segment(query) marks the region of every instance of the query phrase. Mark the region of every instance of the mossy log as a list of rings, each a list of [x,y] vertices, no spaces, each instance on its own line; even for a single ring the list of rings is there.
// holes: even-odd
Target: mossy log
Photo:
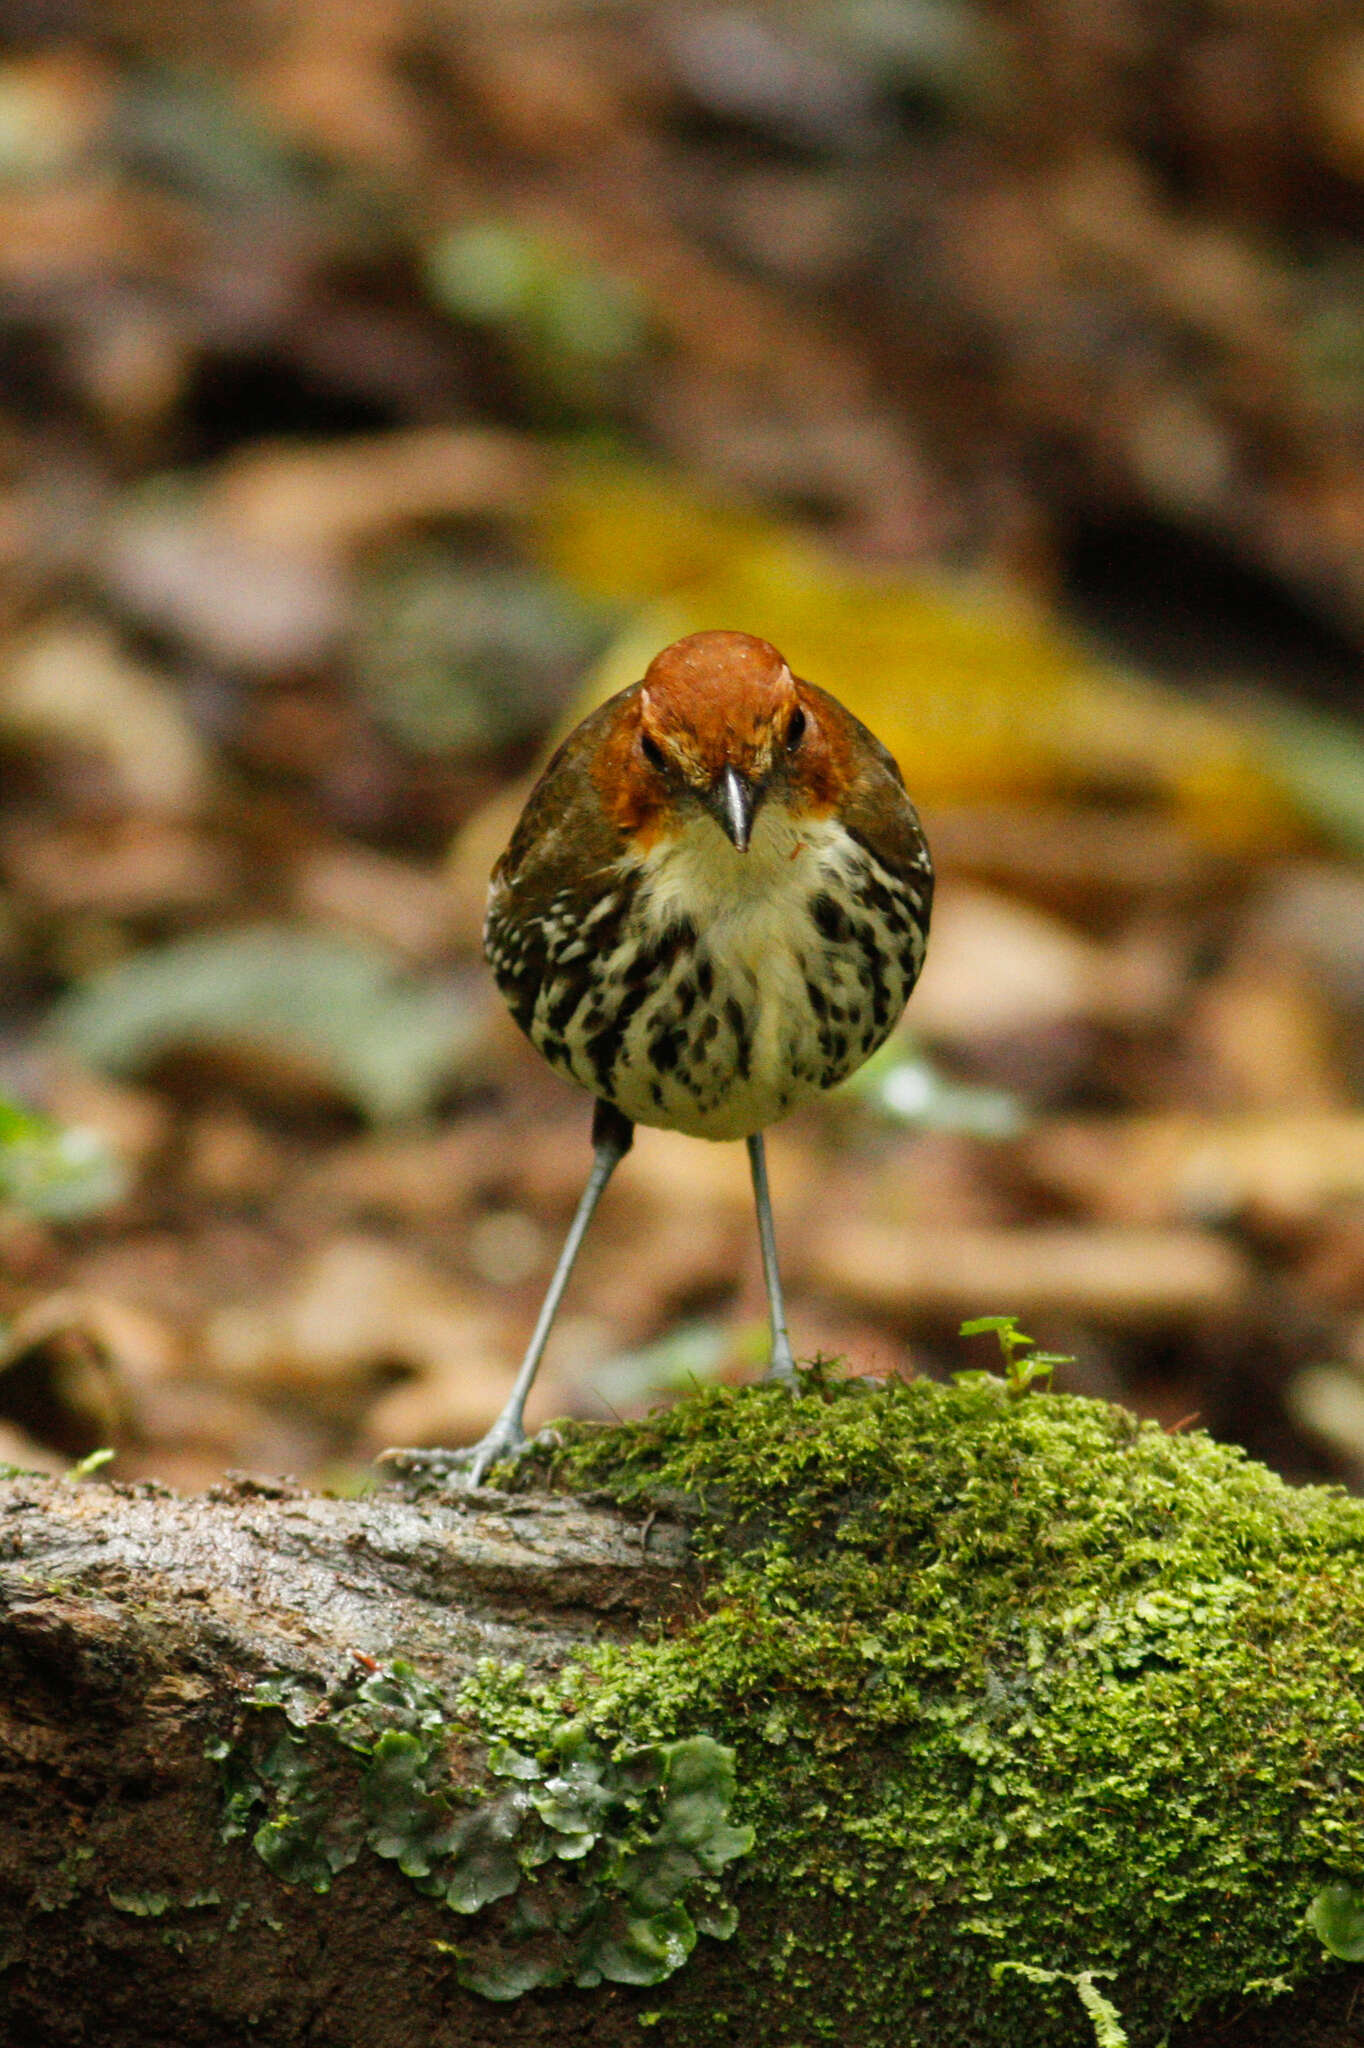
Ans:
[[[1046,1395],[1011,1401],[995,1380],[875,1389],[811,1374],[798,1397],[777,1389],[705,1393],[642,1425],[568,1432],[512,1475],[513,1492],[449,1499],[419,1485],[350,1502],[240,1481],[205,1498],[13,1475],[0,1486],[0,2039],[13,2044],[429,2044],[536,2043],[993,2048],[1160,2042],[1341,2048],[1364,2041],[1364,1972],[1326,1953],[1364,1946],[1364,1626],[1364,1505],[1328,1489],[1295,1489],[1202,1435],[1170,1436],[1102,1404]]]

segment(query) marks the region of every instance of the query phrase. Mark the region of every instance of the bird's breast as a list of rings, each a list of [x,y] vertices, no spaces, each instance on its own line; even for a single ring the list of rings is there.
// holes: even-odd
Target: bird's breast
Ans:
[[[833,818],[797,818],[771,803],[759,812],[749,850],[741,855],[709,817],[701,817],[622,866],[592,906],[551,946],[529,1033],[552,1063],[635,1120],[717,1139],[745,1137],[846,1077],[883,1041],[900,1015],[922,962],[926,919],[917,913],[912,884],[892,874]]]

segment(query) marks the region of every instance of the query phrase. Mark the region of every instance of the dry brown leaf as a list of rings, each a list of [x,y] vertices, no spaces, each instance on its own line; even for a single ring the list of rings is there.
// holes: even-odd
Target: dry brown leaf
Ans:
[[[135,1390],[162,1378],[175,1364],[175,1341],[160,1323],[121,1302],[88,1296],[66,1289],[37,1299],[6,1325],[0,1340],[0,1412],[52,1447],[75,1456],[118,1441],[126,1434],[135,1403]]]
[[[1351,1102],[1338,1051],[1339,1020],[1317,984],[1305,977],[1298,962],[1241,950],[1229,970],[1198,993],[1189,1022],[1190,1040],[1212,1062],[1229,1106],[1289,1113],[1345,1111]]]
[[[1282,863],[1269,875],[1250,922],[1247,944],[1289,955],[1322,981],[1335,999],[1364,1012],[1364,869],[1338,864],[1302,862]]]
[[[208,489],[205,512],[225,538],[245,548],[298,561],[337,561],[409,524],[458,517],[501,515],[525,511],[534,500],[545,475],[543,459],[532,443],[512,434],[484,428],[414,428],[320,447],[254,444],[225,464]]]
[[[291,1204],[301,1220],[309,1218],[334,1222],[358,1216],[414,1227],[433,1225],[453,1229],[477,1189],[499,1178],[498,1159],[507,1142],[506,1125],[497,1119],[471,1118],[441,1132],[389,1138],[367,1138],[351,1141],[303,1168],[292,1191]]]
[[[918,1321],[994,1313],[1087,1320],[1114,1325],[1160,1324],[1197,1316],[1228,1315],[1243,1307],[1250,1290],[1250,1269],[1239,1253],[1219,1238],[1193,1230],[1156,1230],[1109,1226],[1046,1226],[1008,1230],[900,1230],[857,1222],[832,1224],[813,1249],[803,1277],[868,1308]]]
[[[813,1231],[818,1231],[829,1214],[864,1215],[876,1223],[910,1228],[959,1226],[1000,1227],[1014,1220],[1020,1202],[1013,1148],[1002,1151],[960,1132],[930,1131],[910,1136],[898,1136],[886,1150],[867,1158],[843,1157],[827,1169],[807,1174],[806,1189]]]
[[[1322,154],[1344,177],[1364,183],[1364,29],[1354,25],[1328,36],[1311,60],[1305,80],[1308,120]],[[1341,19],[1348,24],[1348,11]]]
[[[156,817],[138,816],[97,825],[73,823],[39,827],[27,820],[13,824],[0,837],[0,858],[11,884],[52,913],[64,916],[86,913],[119,918],[223,906],[237,880],[236,863],[225,846],[182,826]]]
[[[454,906],[449,886],[441,874],[400,859],[340,843],[305,854],[294,872],[294,897],[300,913],[310,922],[329,923],[379,941],[413,961],[429,961],[449,954],[454,936]]]
[[[126,656],[111,630],[94,620],[56,620],[11,645],[0,659],[0,735],[40,747],[69,749],[97,757],[107,768],[120,799],[151,812],[183,813],[196,809],[208,791],[211,775],[208,758],[183,708],[179,693],[166,677]]]
[[[1337,1309],[1356,1310],[1364,1307],[1364,1201],[1342,1205],[1326,1214],[1313,1229],[1310,1245],[1297,1268],[1296,1281],[1307,1298]],[[1364,1371],[1364,1349],[1358,1350],[1356,1361]],[[1358,1334],[1364,1337],[1364,1323],[1357,1326]]]
[[[516,1362],[513,1350],[491,1350],[472,1341],[457,1359],[450,1360],[416,1381],[391,1388],[365,1412],[357,1445],[361,1455],[374,1457],[390,1446],[455,1446],[476,1440],[492,1422],[510,1391]],[[545,1390],[537,1386],[537,1415],[530,1424],[536,1428]]]
[[[1287,1220],[1309,1219],[1332,1205],[1364,1197],[1364,1112],[1341,1112],[1205,1117],[1177,1112],[1127,1120],[1065,1120],[1041,1129],[1024,1145],[1028,1166],[1040,1181],[1108,1219],[1149,1226],[1180,1218],[1226,1219],[1250,1211]]]
[[[913,1024],[928,1037],[967,1046],[1082,1021],[1148,1022],[1168,1007],[1175,993],[1172,963],[1142,947],[1129,953],[1094,942],[1046,912],[973,884],[954,881],[935,902],[933,939],[911,1012]]]
[[[1035,804],[1027,806],[955,806],[934,811],[926,821],[939,874],[964,875],[996,884],[1028,901],[1043,898],[1064,915],[1108,915],[1136,904],[1147,910],[1156,899],[1195,897],[1216,885],[1220,863],[1175,819],[1142,812],[1105,811],[1082,805]]]
[[[110,521],[99,549],[99,571],[114,600],[137,618],[171,634],[199,654],[226,667],[268,673],[314,664],[324,658],[341,638],[349,618],[349,593],[341,574],[329,564],[237,532],[194,502],[164,503],[154,500],[120,507]]]
[[[217,1203],[265,1202],[276,1193],[287,1169],[286,1149],[255,1122],[234,1107],[207,1111],[194,1119],[186,1133],[184,1171],[187,1187],[195,1194]]]
[[[403,1370],[420,1376],[460,1367],[471,1354],[501,1345],[501,1321],[411,1253],[372,1236],[336,1239],[307,1264],[291,1286],[273,1300],[235,1305],[212,1318],[204,1335],[204,1354],[208,1368],[236,1387],[301,1391],[315,1399],[352,1401],[355,1388],[385,1371]]]

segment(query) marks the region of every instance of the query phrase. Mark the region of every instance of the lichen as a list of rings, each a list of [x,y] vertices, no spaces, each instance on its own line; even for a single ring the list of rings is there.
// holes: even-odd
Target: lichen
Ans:
[[[394,1864],[416,1889],[471,1922],[467,1934],[433,1945],[454,1958],[460,1983],[492,2000],[510,2000],[547,1985],[657,1984],[685,1963],[701,1933],[727,1939],[737,1918],[719,1883],[723,1871],[752,1847],[752,1830],[731,1825],[733,1754],[702,1733],[665,1742],[601,1744],[573,1717],[556,1716],[526,1749],[498,1739],[483,1745],[482,1771],[454,1776],[474,1715],[465,1703],[451,1717],[438,1692],[404,1662],[359,1673],[324,1695],[289,1675],[263,1680],[243,1697],[251,1726],[209,1747],[224,1776],[223,1838],[249,1834],[254,1851],[279,1879],[321,1892],[366,1849]],[[500,1672],[503,1687],[519,1684],[519,1671]]]
[[[1100,1977],[1134,2045],[1159,2042],[1175,2021],[1302,1982],[1332,1965],[1306,1914],[1323,1887],[1364,1881],[1364,1506],[1331,1488],[1296,1489],[1204,1434],[1172,1435],[1103,1403],[1052,1395],[1014,1401],[989,1377],[875,1388],[813,1372],[795,1399],[778,1389],[704,1391],[642,1424],[576,1429],[522,1470],[516,1483],[595,1491],[647,1514],[661,1502],[689,1512],[710,1583],[691,1625],[627,1646],[598,1646],[531,1702],[504,1682],[483,1688],[484,1723],[520,1729],[569,1702],[596,1739],[665,1741],[701,1722],[736,1752],[737,1816],[756,1832],[735,1891],[741,1933],[702,1997],[685,1971],[670,1986],[658,2037],[677,2044],[714,2041],[722,2009],[732,2038],[909,2045],[1091,2042],[1074,1986]]]

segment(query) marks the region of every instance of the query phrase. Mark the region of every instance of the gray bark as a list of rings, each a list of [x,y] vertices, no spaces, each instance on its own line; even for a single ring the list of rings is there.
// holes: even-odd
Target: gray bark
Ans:
[[[698,1591],[684,1527],[660,1517],[644,1524],[582,1501],[485,1494],[434,1503],[387,1495],[347,1502],[241,1478],[202,1498],[181,1499],[154,1485],[125,1488],[23,1477],[0,1484],[0,2041],[4,2047],[233,2048],[250,2039],[278,2048],[490,2048],[554,2042],[653,2048],[659,2034],[641,2022],[660,1994],[611,1984],[494,2004],[461,1989],[434,1944],[451,1917],[372,1855],[341,1871],[326,1897],[279,1881],[241,1841],[221,1841],[222,1789],[205,1745],[237,1724],[244,1690],[284,1669],[329,1687],[366,1660],[411,1659],[447,1696],[488,1656],[546,1674],[592,1638],[632,1635],[645,1620],[687,1608]],[[1364,2035],[1355,1979],[1348,1973],[1303,1996],[1218,2020],[1218,2048],[1357,2048]],[[700,1944],[684,1968],[691,1974],[715,1968],[719,1944]],[[1184,2048],[1210,2038],[1198,2027],[1171,2035]]]
[[[615,1987],[498,2007],[460,1989],[436,1958],[432,1932],[450,1933],[450,1916],[373,1857],[339,1874],[327,1897],[279,1882],[242,1843],[220,1841],[221,1788],[205,1742],[231,1729],[245,1687],[281,1668],[331,1685],[362,1659],[408,1659],[451,1695],[481,1657],[515,1660],[545,1672],[594,1636],[629,1632],[688,1594],[685,1534],[657,1519],[649,1528],[576,1501],[480,1495],[435,1506],[384,1496],[334,1501],[244,1479],[192,1500],[149,1486],[122,1488],[30,1478],[0,1485],[0,2010],[5,2044],[224,2044],[411,2044],[643,2039],[633,2017],[640,1995]]]

